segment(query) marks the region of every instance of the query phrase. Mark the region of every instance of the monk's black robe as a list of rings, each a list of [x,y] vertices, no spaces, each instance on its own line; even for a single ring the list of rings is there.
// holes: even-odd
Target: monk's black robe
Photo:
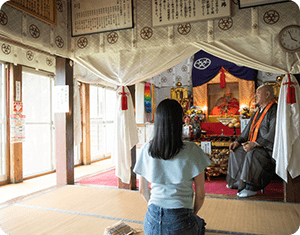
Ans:
[[[275,102],[270,108],[263,119],[259,128],[258,134],[256,142],[263,147],[256,147],[252,150],[246,153],[241,145],[232,152],[230,152],[226,181],[230,187],[234,187],[235,184],[238,184],[238,191],[243,190],[247,186],[248,189],[255,191],[265,188],[269,183],[275,172],[275,161],[272,157],[273,146],[275,133],[277,105]],[[256,114],[254,114],[242,133],[237,139],[240,144],[248,141],[248,137],[250,133],[250,127]],[[255,123],[258,121],[264,110],[258,110],[259,114],[256,118]]]

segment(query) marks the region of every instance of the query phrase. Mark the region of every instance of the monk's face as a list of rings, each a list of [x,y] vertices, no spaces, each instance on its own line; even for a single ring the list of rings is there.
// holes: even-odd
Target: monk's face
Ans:
[[[266,89],[260,88],[258,88],[256,92],[256,104],[262,107],[266,104],[267,100],[267,94],[265,90]]]

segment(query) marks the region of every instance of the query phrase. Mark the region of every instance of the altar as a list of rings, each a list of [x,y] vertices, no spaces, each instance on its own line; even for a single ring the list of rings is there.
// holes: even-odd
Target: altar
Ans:
[[[206,153],[210,157],[212,164],[206,168],[206,175],[209,181],[211,176],[217,176],[221,174],[227,174],[229,154],[229,146],[241,133],[241,123],[244,123],[241,117],[241,111],[245,108],[250,111],[255,109],[254,103],[255,101],[255,89],[256,71],[252,69],[234,64],[215,57],[203,51],[199,51],[194,58],[194,64],[192,72],[193,88],[193,105],[204,112],[205,118],[201,121],[200,126],[202,134],[199,138],[194,140]]]

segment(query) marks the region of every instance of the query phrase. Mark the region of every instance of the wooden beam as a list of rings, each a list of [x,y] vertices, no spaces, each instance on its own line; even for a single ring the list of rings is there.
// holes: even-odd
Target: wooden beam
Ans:
[[[294,179],[293,180],[288,171],[288,183],[284,182],[284,197],[286,202],[291,202],[300,203],[300,176],[299,176]]]
[[[73,62],[69,59],[57,57],[56,62],[56,86],[62,85],[63,86],[69,86],[69,112],[65,113],[55,113],[55,125],[56,141],[55,139],[56,147],[56,163],[57,185],[74,184],[74,131],[73,124],[74,126],[73,99],[74,88],[73,71]]]
[[[85,166],[91,164],[91,150],[90,145],[91,147],[90,134],[90,85],[88,84],[82,83],[81,87],[80,87],[81,107],[81,111],[82,129],[82,133],[81,152],[82,162]]]
[[[6,66],[5,64],[6,80],[6,130],[7,134],[6,147],[6,166],[7,178],[7,182],[10,183],[10,107],[11,99],[10,80],[11,82],[10,73],[10,68],[8,63]]]
[[[13,183],[18,183],[23,182],[23,163],[22,146],[22,142],[18,142],[16,143],[10,143],[10,182]],[[13,105],[14,101],[21,102],[22,102],[22,66],[20,65],[16,65],[10,64],[9,66],[10,78],[11,93],[10,100],[13,102],[10,102],[10,110],[13,110]],[[18,82],[20,83],[19,90],[16,89],[16,83]],[[9,115],[13,114],[11,111]],[[7,119],[10,120],[10,117]]]

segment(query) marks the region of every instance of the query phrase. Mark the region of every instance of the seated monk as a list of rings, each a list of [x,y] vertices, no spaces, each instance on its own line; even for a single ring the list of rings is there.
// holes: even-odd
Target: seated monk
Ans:
[[[227,113],[229,115],[239,115],[239,102],[236,98],[232,97],[232,94],[230,89],[228,86],[225,91],[224,96],[219,98],[216,103],[210,114],[211,115],[219,115],[223,114],[223,115]]]
[[[276,163],[272,156],[275,132],[277,109],[277,105],[274,99],[274,91],[272,86],[262,85],[256,89],[256,104],[260,107],[251,118],[249,122],[235,142],[231,143],[229,147],[230,152],[226,182],[228,183],[227,187],[233,189],[238,189],[237,197],[247,197],[256,195],[258,190],[264,189],[270,182],[275,172]]]

